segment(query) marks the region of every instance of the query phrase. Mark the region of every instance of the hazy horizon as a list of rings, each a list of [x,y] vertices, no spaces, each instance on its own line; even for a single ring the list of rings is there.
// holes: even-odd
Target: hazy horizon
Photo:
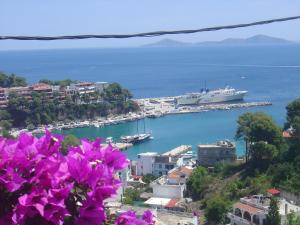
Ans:
[[[11,0],[2,0],[0,4],[1,10],[0,19],[1,35],[48,35],[46,36],[85,34],[121,34],[162,30],[194,29],[213,26],[252,22],[262,20],[299,15],[300,2],[296,0],[283,1],[279,0],[255,0],[251,1],[239,0],[226,1],[208,0],[201,1],[195,0],[186,1],[174,0],[167,0],[163,1],[155,0],[150,1],[130,0],[119,1],[115,0],[92,0],[88,1],[80,0],[47,0],[41,1],[29,0],[25,1]],[[163,37],[123,39],[113,39],[99,40],[93,39],[70,41],[72,40],[56,41],[16,41],[10,40],[0,41],[0,50],[47,49],[92,48],[114,48],[135,47],[156,42],[163,39],[172,39],[177,41],[186,42],[218,41],[228,38],[245,38],[260,34],[295,41],[300,41],[300,31],[294,27],[299,27],[300,20],[266,25],[232,30],[183,35],[167,35]]]

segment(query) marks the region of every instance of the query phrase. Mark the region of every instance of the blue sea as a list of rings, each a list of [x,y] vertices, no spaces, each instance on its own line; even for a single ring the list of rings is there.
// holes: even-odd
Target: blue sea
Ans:
[[[233,139],[237,125],[236,121],[239,115],[248,111],[262,111],[270,114],[279,125],[283,125],[285,118],[285,106],[293,100],[300,97],[300,45],[282,45],[272,46],[243,46],[180,48],[140,48],[106,49],[80,49],[58,50],[12,51],[0,51],[0,71],[22,75],[31,83],[36,82],[42,78],[56,80],[69,78],[74,80],[118,82],[133,92],[135,98],[165,96],[170,96],[199,91],[205,84],[210,89],[228,86],[249,91],[245,101],[271,101],[273,106],[223,111],[215,111],[193,114],[175,115],[154,119],[146,119],[146,128],[151,131],[155,139],[138,145],[126,151],[129,158],[134,159],[138,153],[149,151],[164,152],[183,144],[191,144],[195,150],[198,144],[214,142],[223,139]],[[105,137],[111,136],[116,139],[125,134],[132,134],[136,132],[137,122],[131,122],[124,124],[114,125],[103,128],[84,128],[65,131],[65,133],[72,133],[79,137],[93,138],[98,136]],[[242,143],[238,141],[238,154],[243,154],[244,148]]]

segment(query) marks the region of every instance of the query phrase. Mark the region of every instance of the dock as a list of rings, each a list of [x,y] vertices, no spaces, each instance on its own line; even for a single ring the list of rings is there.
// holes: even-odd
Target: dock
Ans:
[[[163,156],[167,156],[176,157],[185,153],[187,153],[187,152],[192,150],[192,146],[190,145],[182,145],[180,146],[175,148],[163,154]]]
[[[143,114],[147,117],[151,118],[155,118],[160,117],[165,115],[178,114],[193,113],[197,113],[218,110],[228,110],[240,108],[259,107],[272,105],[272,103],[267,101],[257,102],[242,102],[244,101],[233,103],[235,102],[205,104],[193,105],[182,105],[176,106],[175,102],[176,95],[175,97],[165,97],[153,98],[137,99],[136,101],[142,110]]]

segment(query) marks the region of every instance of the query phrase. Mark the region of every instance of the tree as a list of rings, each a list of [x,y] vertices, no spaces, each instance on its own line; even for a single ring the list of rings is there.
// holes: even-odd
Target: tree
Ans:
[[[123,198],[123,203],[126,204],[132,205],[134,202],[135,201],[139,201],[140,199],[140,197],[141,191],[135,188],[129,188],[125,190]]]
[[[250,153],[254,161],[266,160],[270,160],[270,161],[277,157],[279,152],[276,146],[267,143],[263,141],[259,141],[259,142],[254,143],[251,148],[251,153]]]
[[[155,180],[156,178],[157,180],[157,177],[151,174],[147,174],[143,176],[142,181],[146,183],[147,184],[148,184]]]
[[[229,202],[225,199],[219,196],[214,196],[207,202],[207,206],[205,209],[205,216],[209,224],[213,225],[220,224],[226,224],[226,215],[229,210],[230,210],[230,206]]]
[[[250,125],[253,120],[254,114],[252,113],[243,113],[239,118],[237,122],[238,124],[238,126],[235,137],[237,139],[242,139],[245,141],[245,145],[246,149],[245,155],[246,163],[249,159],[249,141]]]
[[[194,200],[198,200],[202,198],[203,192],[208,186],[210,178],[207,171],[204,167],[202,167],[200,166],[193,170],[192,175],[188,178],[187,183],[187,195],[191,196],[193,199]]]
[[[0,127],[4,130],[10,130],[10,129],[12,125],[9,121],[5,120],[1,120],[0,123]]]
[[[269,210],[266,219],[266,225],[280,225],[281,223],[281,219],[279,213],[278,200],[274,197],[272,197],[270,203]]]
[[[21,86],[25,86],[27,85],[26,80],[25,78],[18,76],[14,75],[16,74],[7,75],[1,72],[0,73],[0,87],[6,88],[13,87]]]
[[[246,143],[246,156],[247,162],[251,157],[254,160],[265,158],[269,160],[272,160],[278,156],[280,151],[283,147],[284,142],[282,136],[281,130],[273,120],[271,117],[263,113],[245,113],[239,117],[238,122],[238,127],[236,133],[236,138],[238,139],[243,138]]]
[[[78,138],[71,134],[68,135],[67,134],[62,142],[61,150],[62,154],[66,155],[68,152],[67,153],[68,148],[74,146],[78,146],[80,144],[80,140]]]
[[[300,225],[300,217],[295,215],[295,213],[293,212],[287,215],[289,216],[287,216],[288,220],[287,225]]]
[[[287,119],[286,128],[287,128],[294,124],[292,123],[295,121],[296,117],[300,117],[300,98],[295,100],[289,104],[288,105],[286,108],[287,112]]]

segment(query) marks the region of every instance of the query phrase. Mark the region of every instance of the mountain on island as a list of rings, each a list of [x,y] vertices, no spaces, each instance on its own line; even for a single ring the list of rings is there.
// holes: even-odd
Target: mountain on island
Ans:
[[[183,47],[192,45],[194,44],[190,43],[182,42],[170,39],[165,39],[161,40],[157,42],[149,44],[144,45],[141,47]]]
[[[285,44],[289,44],[294,43],[294,42],[284,39],[269,36],[263,35],[257,35],[247,38],[230,38],[219,41],[209,41],[193,43],[182,42],[170,39],[164,39],[157,42],[141,46],[144,47],[183,47],[192,46],[190,47],[200,46],[231,45],[268,45]]]

